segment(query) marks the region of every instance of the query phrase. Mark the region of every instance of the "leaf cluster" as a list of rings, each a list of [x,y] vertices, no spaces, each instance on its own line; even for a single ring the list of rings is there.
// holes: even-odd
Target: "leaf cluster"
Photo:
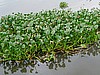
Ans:
[[[67,8],[68,7],[68,3],[64,2],[60,2],[59,6],[60,6],[61,9]]]
[[[76,47],[84,45],[91,44],[97,41],[98,39],[97,31],[100,29],[100,9],[94,9],[90,11],[88,9],[84,9],[74,12],[73,12],[70,10],[60,10],[52,9],[54,10],[42,11],[38,13],[31,13],[27,14],[17,13],[13,13],[10,15],[3,16],[0,20],[0,57],[4,60],[14,60],[31,59],[35,57],[33,56],[37,56],[38,58],[38,54],[42,54],[41,55],[48,53],[50,58],[53,58],[55,50],[59,51],[63,50],[64,51],[76,48]]]

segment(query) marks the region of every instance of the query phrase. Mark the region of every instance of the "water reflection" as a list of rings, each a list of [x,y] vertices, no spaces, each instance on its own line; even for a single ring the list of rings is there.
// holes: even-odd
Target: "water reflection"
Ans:
[[[34,69],[35,71],[36,69],[35,65],[38,64],[39,67],[39,65],[36,60],[32,60],[28,61],[25,60],[25,61],[16,62],[12,61],[1,62],[0,65],[0,66],[4,68],[4,74],[9,74],[9,73],[13,74],[19,70],[20,70],[21,73],[27,73],[27,70],[30,70],[30,73],[32,73]],[[38,71],[34,72],[37,73],[37,72]]]
[[[4,71],[4,73],[2,74],[7,75],[11,75],[12,74],[13,75],[15,73],[21,74],[21,75],[30,72],[28,73],[33,73],[37,74],[39,72],[37,68],[37,67],[42,68],[40,67],[45,68],[46,65],[49,69],[53,69],[56,70],[60,68],[64,68],[67,67],[68,62],[69,63],[71,63],[72,59],[70,59],[74,56],[78,57],[79,54],[82,58],[88,56],[95,56],[99,55],[100,51],[100,48],[98,48],[99,45],[97,43],[95,44],[92,46],[91,46],[87,49],[80,49],[80,51],[76,50],[75,52],[70,51],[72,52],[65,54],[57,54],[55,60],[50,62],[46,62],[42,63],[37,60],[32,60],[28,61],[30,60],[20,61],[19,62],[17,61],[18,62],[12,61],[0,62],[0,67],[2,67]]]
[[[46,62],[42,63],[37,60],[32,60],[28,61],[28,60],[17,62],[12,61],[0,62],[0,75],[19,75],[26,74],[26,75],[31,73],[34,74],[32,73],[38,74],[40,71],[41,68],[43,73],[44,72],[47,73],[45,69],[47,69],[47,68],[51,70],[53,69],[54,70],[58,70],[60,68],[65,68],[64,72],[65,71],[66,73],[66,68],[68,64],[72,62],[72,58],[75,56],[76,57],[82,56],[80,57],[85,58],[86,56],[90,56],[90,57],[94,56],[98,56],[100,52],[100,47],[98,48],[97,46],[99,45],[95,44],[94,46],[89,47],[88,51],[87,49],[83,50],[85,49],[80,49],[80,51],[71,52],[67,54],[60,54],[56,55],[56,56],[55,60],[50,62]],[[0,16],[12,13],[13,12],[19,12],[28,13],[32,11],[34,12],[41,11],[43,9],[48,9],[59,8],[59,2],[63,1],[67,1],[65,0],[47,0],[49,1],[45,0],[36,0],[38,1],[34,0],[12,0],[14,1],[6,0],[0,0]],[[77,10],[81,8],[79,7],[85,8],[100,7],[100,5],[99,7],[100,3],[99,0],[91,0],[93,1],[89,0],[67,0],[68,4],[69,2],[69,7],[73,8],[71,9]],[[49,75],[53,75],[55,74],[51,74]],[[99,1],[99,6],[98,4]],[[91,60],[90,62],[92,62]],[[51,73],[50,71],[49,73]],[[40,75],[42,75],[41,73]],[[57,73],[56,75],[58,75]],[[99,69],[100,71],[100,68]]]

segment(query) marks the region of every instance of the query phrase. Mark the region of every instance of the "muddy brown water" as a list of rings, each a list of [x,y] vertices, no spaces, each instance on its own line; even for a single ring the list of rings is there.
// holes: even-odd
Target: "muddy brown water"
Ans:
[[[69,54],[63,55],[57,55],[56,59],[55,60],[50,62],[46,62],[42,63],[37,60],[32,60],[28,61],[26,60],[22,62],[14,62],[10,61],[4,62],[0,62],[0,75],[100,75],[100,48],[97,48],[97,46],[92,46],[88,51],[82,50],[83,51],[76,53],[78,54],[74,54],[68,55]],[[99,1],[100,3],[100,0],[91,0],[93,1],[87,0],[0,0],[0,17],[4,15],[11,14],[13,12],[20,12],[25,13],[34,12],[38,12],[42,10],[47,10],[56,8],[59,9],[59,3],[62,1],[67,1],[65,2],[69,3],[69,8],[72,8],[72,10],[76,11],[82,8],[86,8],[90,9],[94,7],[96,7],[100,8]]]

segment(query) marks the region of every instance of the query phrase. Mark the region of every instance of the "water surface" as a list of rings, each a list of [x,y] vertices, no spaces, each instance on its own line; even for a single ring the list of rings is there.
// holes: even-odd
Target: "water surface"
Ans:
[[[10,61],[4,62],[0,62],[0,75],[100,75],[100,49],[97,49],[97,47],[91,47],[88,51],[84,51],[84,50],[80,52],[77,52],[77,54],[68,55],[58,55],[56,59],[55,60],[50,62],[46,62],[42,63],[37,60],[33,60],[27,61],[26,60],[22,62],[14,62]],[[11,14],[13,12],[20,12],[25,13],[34,12],[38,12],[42,10],[47,10],[56,8],[59,9],[59,3],[62,1],[67,1],[65,2],[69,3],[69,8],[71,8],[75,11],[80,9],[82,8],[86,8],[90,9],[94,7],[96,7],[100,8],[99,3],[100,0],[91,0],[93,1],[87,0],[0,0],[0,16],[7,15],[7,14]]]
[[[63,1],[65,1],[69,4],[69,8],[72,8],[72,10],[79,10],[81,8],[87,8],[92,9],[90,8],[96,7],[100,8],[99,1],[100,3],[100,0],[91,0],[93,1],[87,0],[0,0],[0,16],[6,15],[7,14],[11,14],[13,12],[22,12],[22,13],[37,12],[43,10],[47,10],[56,8],[59,9],[59,3]]]
[[[92,46],[88,49],[82,49],[78,52],[74,53],[76,54],[72,54],[70,53],[65,55],[61,54],[59,54],[57,55],[55,60],[50,62],[40,62],[37,60],[29,60],[31,61],[26,60],[22,62],[16,62],[12,61],[0,62],[0,75],[100,75],[100,48],[95,47],[97,46]]]

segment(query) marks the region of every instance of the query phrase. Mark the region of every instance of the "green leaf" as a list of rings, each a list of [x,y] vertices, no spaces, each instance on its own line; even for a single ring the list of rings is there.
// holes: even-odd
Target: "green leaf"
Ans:
[[[94,28],[97,29],[98,29],[98,25],[94,25]]]
[[[24,45],[23,43],[22,48],[25,48],[25,44]]]
[[[1,43],[2,48],[4,48],[4,43]]]

